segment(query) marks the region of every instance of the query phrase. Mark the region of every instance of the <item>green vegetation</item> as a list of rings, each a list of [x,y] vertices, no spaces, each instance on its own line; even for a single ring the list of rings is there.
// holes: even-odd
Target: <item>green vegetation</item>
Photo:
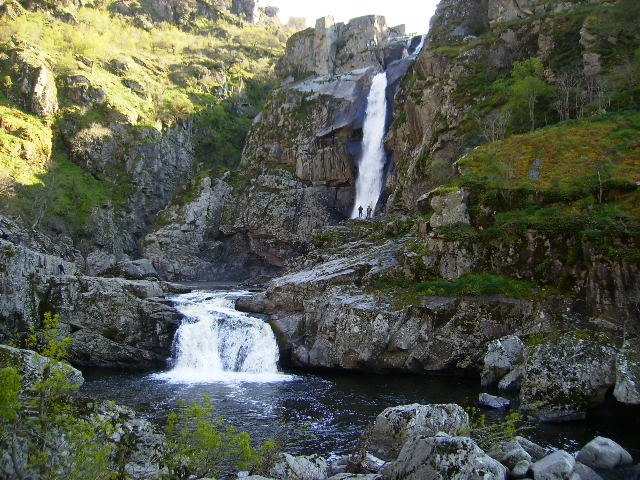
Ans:
[[[50,359],[43,367],[42,374],[31,385],[24,385],[18,371],[12,367],[0,369],[0,443],[16,466],[16,479],[34,478],[83,480],[89,478],[102,480],[123,478],[131,445],[113,440],[114,426],[110,418],[85,405],[73,395],[77,387],[67,379],[71,367],[59,362],[67,356],[71,339],[62,335],[59,315],[48,312],[44,314],[41,328],[31,330],[24,342],[26,347],[34,349]],[[215,417],[211,400],[205,397],[202,404],[179,405],[179,411],[170,413],[167,420],[167,450],[163,456],[168,478],[181,479],[218,475],[231,468],[245,469],[261,463],[263,454],[273,456],[274,441],[266,442],[259,451],[253,448],[247,433],[239,431],[219,417]]]
[[[210,398],[204,396],[202,405],[194,402],[188,405],[179,404],[179,411],[170,413],[167,422],[167,436],[170,453],[167,464],[171,478],[183,479],[212,476],[217,477],[229,468],[247,469],[259,463],[261,457],[259,452],[251,446],[249,435],[245,432],[238,432],[236,428],[228,424],[220,417],[215,417],[213,406]],[[265,451],[271,448],[271,442],[267,442],[261,449]]]
[[[373,288],[379,290],[392,290],[398,292],[403,297],[420,295],[433,296],[446,296],[450,297],[492,295],[502,294],[518,298],[529,298],[535,295],[535,285],[529,282],[503,276],[488,272],[466,274],[455,281],[451,281],[440,278],[435,278],[422,281],[415,281],[407,278],[403,275],[393,276],[386,275],[376,277],[371,284]]]
[[[71,162],[68,144],[80,129],[105,129],[113,121],[125,121],[143,128],[150,126],[159,130],[187,118],[193,119],[198,169],[205,171],[238,167],[245,139],[255,116],[263,107],[268,92],[275,86],[276,77],[272,67],[282,52],[288,31],[286,27],[251,25],[222,10],[209,18],[195,17],[182,24],[183,28],[165,23],[150,23],[145,15],[154,15],[150,5],[143,1],[131,3],[128,7],[139,10],[140,15],[123,16],[110,7],[113,2],[96,2],[94,6],[66,12],[53,2],[42,6],[58,13],[51,15],[46,10],[28,11],[12,20],[7,15],[0,20],[0,192],[0,212],[20,217],[30,227],[64,229],[79,237],[90,229],[91,213],[96,207],[109,205],[118,210],[125,206],[133,189],[124,171],[114,172],[113,182],[99,180]],[[29,101],[16,85],[22,69],[14,60],[16,53],[36,69],[43,62],[50,66],[56,78],[60,111],[52,118],[44,121],[23,111]],[[140,143],[154,137],[140,133]]]
[[[26,347],[41,354],[42,355],[56,361],[65,360],[68,354],[68,349],[71,342],[71,337],[62,337],[60,330],[61,324],[59,315],[51,312],[45,312],[42,323],[42,328],[37,330],[34,326],[30,330],[30,332],[25,341]]]
[[[511,412],[505,416],[497,420],[491,421],[475,407],[471,407],[467,409],[471,422],[471,428],[468,434],[480,447],[486,451],[496,450],[506,443],[514,439],[518,436],[524,436],[525,432],[535,427],[532,424],[528,423],[523,414],[516,412]]]

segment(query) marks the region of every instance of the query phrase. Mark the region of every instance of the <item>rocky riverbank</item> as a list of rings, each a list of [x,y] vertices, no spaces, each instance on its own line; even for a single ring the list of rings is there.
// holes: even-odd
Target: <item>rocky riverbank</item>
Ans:
[[[275,479],[280,480],[304,479],[309,480],[433,480],[437,479],[458,480],[480,479],[485,480],[524,479],[543,480],[596,480],[604,478],[637,479],[640,474],[640,465],[635,465],[632,456],[622,447],[610,439],[598,437],[585,445],[574,455],[562,450],[548,450],[521,436],[507,433],[506,425],[495,426],[494,437],[488,439],[485,431],[472,424],[468,415],[460,406],[453,404],[439,404],[425,405],[414,404],[387,408],[376,419],[371,429],[364,433],[353,455],[326,459],[317,455],[296,457],[286,454],[279,455],[272,464],[264,467],[260,475],[248,472],[239,474],[238,479],[257,480]],[[477,444],[483,443],[484,449]]]

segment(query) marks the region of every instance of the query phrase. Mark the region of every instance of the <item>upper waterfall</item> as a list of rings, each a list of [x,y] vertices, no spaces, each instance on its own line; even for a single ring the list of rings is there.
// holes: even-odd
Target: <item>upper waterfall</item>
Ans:
[[[363,150],[359,162],[358,175],[356,183],[356,197],[354,206],[352,211],[351,218],[359,218],[361,206],[365,213],[369,207],[374,211],[382,189],[383,176],[386,154],[383,143],[385,133],[387,109],[386,91],[387,83],[387,77],[386,72],[381,72],[374,77],[367,101],[366,115],[363,130]]]
[[[277,366],[279,353],[275,337],[269,325],[263,321],[247,314],[236,311],[234,307],[235,299],[247,292],[211,292],[197,291],[172,298],[177,309],[186,317],[176,333],[174,344],[173,369],[155,377],[177,382],[253,381],[264,382],[285,380],[291,377],[279,373]]]

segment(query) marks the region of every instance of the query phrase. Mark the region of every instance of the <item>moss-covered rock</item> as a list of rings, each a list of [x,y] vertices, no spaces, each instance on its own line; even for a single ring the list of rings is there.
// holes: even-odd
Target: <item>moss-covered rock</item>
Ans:
[[[594,332],[585,333],[569,333],[547,342],[525,349],[522,384],[520,392],[521,409],[544,421],[562,421],[573,420],[585,417],[587,409],[603,401],[606,391],[615,384],[615,362],[617,350],[606,332]]]

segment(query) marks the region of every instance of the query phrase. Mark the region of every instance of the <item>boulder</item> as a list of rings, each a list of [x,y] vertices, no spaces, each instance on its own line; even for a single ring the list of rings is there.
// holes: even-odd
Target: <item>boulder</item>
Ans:
[[[163,366],[170,353],[173,336],[182,318],[169,302],[161,298],[164,293],[162,285],[156,282],[127,280],[119,278],[67,277],[52,278],[46,301],[47,305],[61,317],[61,321],[71,332],[70,361],[75,365],[140,369]]]
[[[53,73],[45,56],[33,48],[16,50],[11,55],[11,69],[13,80],[22,95],[19,103],[40,117],[45,118],[54,115],[58,110],[57,89]]]
[[[502,397],[495,396],[485,393],[480,393],[479,396],[479,401],[480,405],[496,409],[505,409],[509,407],[511,402],[507,399]]]
[[[579,480],[603,480],[602,477],[589,467],[577,461],[574,470],[574,474],[579,476]]]
[[[498,384],[498,389],[502,391],[514,391],[519,390],[521,384],[522,374],[522,369],[520,365],[518,365],[512,370],[501,378]]]
[[[384,480],[504,480],[507,472],[506,468],[498,462],[488,456],[468,437],[452,437],[445,435],[430,437],[419,435],[406,442],[396,461],[384,468],[383,475]]]
[[[531,469],[531,462],[524,459],[519,461],[511,468],[510,472],[510,476],[516,479],[522,479],[526,477]]]
[[[613,394],[618,401],[626,404],[635,405],[640,405],[640,338],[634,338],[632,339],[627,339],[624,344],[617,357],[616,368],[616,382]]]
[[[71,75],[66,78],[67,88],[67,93],[70,98],[77,103],[84,105],[97,104],[104,104],[107,100],[106,92],[102,88],[93,86],[91,82],[87,77],[80,75]]]
[[[328,465],[326,459],[318,455],[302,456],[293,456],[286,453],[282,453],[279,458],[269,470],[267,476],[279,480],[326,480],[328,473]]]
[[[240,297],[236,300],[235,307],[236,309],[243,312],[262,314],[266,313],[268,304],[265,293],[263,292],[253,295]]]
[[[535,443],[525,438],[517,435],[515,439],[521,447],[530,455],[533,461],[537,461],[547,456],[550,452],[546,449]]]
[[[108,276],[119,277],[133,280],[145,280],[158,279],[159,276],[152,263],[147,259],[137,259],[139,260],[121,262],[110,268],[105,271],[103,275]]]
[[[382,480],[383,476],[380,474],[359,474],[345,473],[341,473],[330,477],[328,480]]]
[[[33,351],[15,348],[5,345],[0,345],[0,368],[5,368],[10,367],[15,368],[22,378],[22,388],[28,391],[38,382],[43,380],[45,370],[49,369],[53,373],[62,372],[69,384],[75,387],[79,387],[83,384],[84,380],[81,372],[65,363],[52,360]]]
[[[612,440],[601,436],[595,438],[583,447],[578,453],[576,457],[577,461],[589,467],[596,469],[612,469],[633,464],[633,457],[623,448],[619,444]]]
[[[392,460],[397,457],[405,442],[417,435],[428,436],[433,436],[440,432],[455,436],[468,432],[470,428],[469,417],[461,406],[454,404],[438,404],[428,405],[413,404],[387,408],[377,417],[370,435],[368,447],[372,453],[384,460]]]
[[[567,452],[561,450],[553,453],[536,462],[532,465],[532,469],[534,476],[534,480],[571,480],[575,465],[575,459]]]
[[[486,453],[490,456],[511,470],[515,468],[515,466],[524,462],[526,462],[528,466],[531,463],[532,459],[531,455],[527,452],[517,440],[509,440],[511,441],[502,442],[498,445]],[[528,470],[528,467],[525,472]]]
[[[430,196],[430,203],[433,213],[429,221],[432,228],[436,228],[457,223],[470,223],[470,219],[466,200],[469,194],[463,189],[441,193],[432,192]]]
[[[488,386],[498,381],[508,373],[513,370],[516,365],[521,362],[524,349],[524,345],[520,338],[516,336],[509,336],[490,342],[487,347],[487,352],[484,358],[484,363],[481,375],[481,382],[483,386]]]
[[[603,337],[596,334],[591,338],[582,338],[570,333],[540,345],[526,348],[522,384],[520,392],[521,409],[544,421],[561,421],[584,418],[587,409],[604,401],[605,392],[615,384],[615,367],[616,349]]]

